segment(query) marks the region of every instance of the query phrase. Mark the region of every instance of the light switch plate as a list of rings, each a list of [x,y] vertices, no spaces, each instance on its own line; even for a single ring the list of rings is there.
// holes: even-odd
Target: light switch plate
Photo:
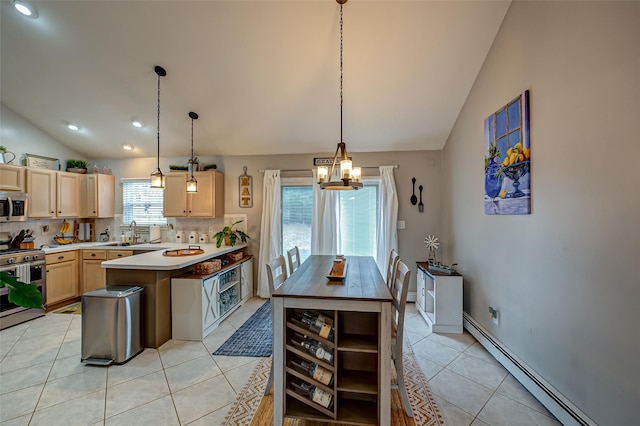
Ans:
[[[397,229],[405,229],[405,221],[397,221]]]

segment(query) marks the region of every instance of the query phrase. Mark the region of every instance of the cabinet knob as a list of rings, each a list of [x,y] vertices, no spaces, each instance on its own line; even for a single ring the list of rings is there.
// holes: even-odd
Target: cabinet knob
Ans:
[[[97,255],[94,253],[92,253],[91,256],[94,257]]]
[[[117,254],[118,257],[122,257],[123,255],[119,253],[120,254]]]
[[[58,256],[58,259],[64,259],[64,256]]]
[[[54,214],[54,211],[50,211],[50,214]]]

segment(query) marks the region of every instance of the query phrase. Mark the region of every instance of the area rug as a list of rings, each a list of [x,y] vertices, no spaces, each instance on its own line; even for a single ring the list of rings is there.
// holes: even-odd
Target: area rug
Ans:
[[[256,357],[267,357],[271,355],[272,351],[272,323],[270,307],[270,302],[266,301],[228,340],[213,353],[213,355],[239,356]]]
[[[73,314],[81,314],[82,312],[82,306],[81,302],[77,302],[77,303],[72,304],[58,309],[53,311],[52,313]]]
[[[445,424],[443,416],[436,404],[427,382],[418,364],[410,345],[405,344],[404,351],[404,363],[406,371],[405,378],[408,396],[414,416],[412,419],[406,416],[398,390],[391,390],[391,425],[396,426],[436,426]],[[224,426],[273,426],[273,392],[265,397],[264,391],[271,367],[271,357],[260,361],[229,411],[223,423]],[[307,421],[296,419],[285,419],[284,426],[317,426],[326,425],[326,423]],[[395,379],[395,373],[392,368],[392,373]]]

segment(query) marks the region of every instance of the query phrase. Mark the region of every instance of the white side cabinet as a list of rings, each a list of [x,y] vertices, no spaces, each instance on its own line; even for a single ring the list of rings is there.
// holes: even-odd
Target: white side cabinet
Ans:
[[[243,292],[244,287],[252,288],[252,272],[249,276],[245,271],[247,263],[251,271],[252,257],[249,258],[215,273],[207,276],[189,274],[173,278],[171,284],[172,338],[180,340],[202,340],[209,334],[227,317],[240,306],[249,296],[245,298]]]
[[[428,269],[428,264],[424,262],[417,262],[417,286],[416,307],[433,332],[450,333],[463,333],[463,314],[462,310],[463,298],[463,277],[459,274],[446,274]]]

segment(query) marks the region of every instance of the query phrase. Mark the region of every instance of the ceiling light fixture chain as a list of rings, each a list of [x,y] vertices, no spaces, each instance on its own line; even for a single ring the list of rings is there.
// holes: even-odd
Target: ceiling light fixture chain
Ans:
[[[343,2],[339,1],[340,5],[340,141],[344,143],[343,136],[343,5],[346,0]]]
[[[157,167],[155,171],[151,174],[150,185],[151,188],[165,188],[165,177],[161,171],[159,163],[160,151],[160,82],[160,77],[166,76],[166,71],[163,67],[159,66],[155,66],[154,70],[157,75]]]

